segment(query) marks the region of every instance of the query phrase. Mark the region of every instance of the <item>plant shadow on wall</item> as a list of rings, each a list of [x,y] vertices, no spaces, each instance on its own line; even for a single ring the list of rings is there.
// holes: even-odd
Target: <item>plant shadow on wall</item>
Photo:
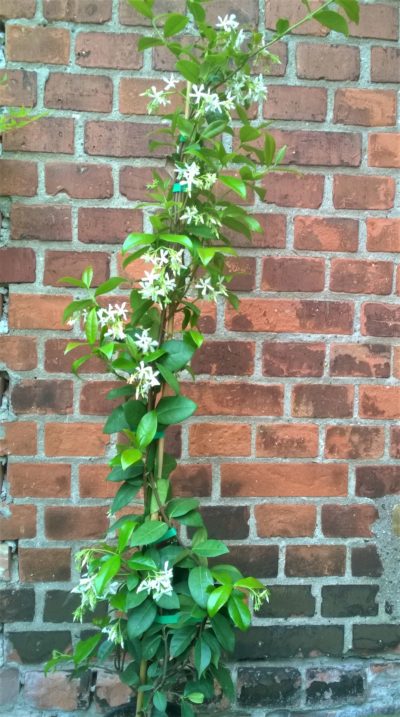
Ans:
[[[222,694],[233,700],[234,690],[229,670],[223,663],[224,654],[234,651],[235,629],[247,630],[255,612],[269,596],[265,585],[253,577],[244,577],[234,565],[214,561],[229,552],[223,542],[208,537],[196,497],[173,498],[170,479],[177,461],[165,451],[165,429],[190,417],[198,406],[181,392],[180,373],[191,372],[191,359],[204,340],[199,328],[203,302],[227,299],[236,310],[239,300],[228,288],[232,277],[225,265],[226,258],[235,254],[230,237],[238,233],[251,240],[252,232],[262,232],[258,222],[244,207],[251,192],[264,199],[263,181],[270,170],[287,171],[280,167],[286,148],[277,151],[266,122],[250,122],[254,105],[264,100],[266,92],[263,77],[270,63],[279,61],[270,51],[271,45],[311,17],[331,29],[348,34],[346,18],[358,21],[357,0],[328,1],[313,11],[305,0],[305,18],[291,27],[285,18],[278,21],[275,33],[267,42],[262,33],[240,27],[234,14],[219,18],[215,27],[208,26],[202,0],[188,0],[189,14],[153,15],[153,0],[131,0],[131,5],[153,23],[153,33],[140,39],[139,48],[165,47],[176,56],[176,73],[164,80],[164,89],[150,88],[145,92],[150,113],[178,98],[182,106],[166,117],[150,144],[151,149],[168,155],[168,165],[173,167],[174,178],[154,172],[146,208],[151,232],[130,234],[123,245],[124,267],[141,257],[149,267],[130,293],[129,305],[120,292],[113,301],[106,296],[127,281],[118,276],[91,290],[92,268],[87,268],[80,279],[62,278],[79,293],[66,310],[64,319],[85,332],[87,353],[72,363],[74,373],[94,354],[122,384],[110,392],[108,398],[121,401],[107,419],[103,432],[116,436],[116,450],[108,480],[121,484],[110,507],[111,524],[107,541],[80,551],[76,559],[82,578],[74,590],[82,598],[73,618],[83,622],[102,603],[107,607],[105,616],[91,619],[97,629],[88,639],[78,642],[72,654],[54,653],[47,670],[73,662],[75,676],[100,662],[112,670],[112,659],[121,679],[136,695],[135,704],[120,714],[165,715],[170,702],[180,705],[182,717],[193,717],[193,707]],[[193,35],[192,42],[175,37],[188,26]],[[68,344],[67,352],[83,345],[81,340]],[[189,541],[183,531],[189,527],[192,536]]]

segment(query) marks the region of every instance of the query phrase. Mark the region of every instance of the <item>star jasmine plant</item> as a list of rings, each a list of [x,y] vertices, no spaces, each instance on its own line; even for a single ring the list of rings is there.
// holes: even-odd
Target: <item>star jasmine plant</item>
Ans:
[[[80,551],[76,559],[81,581],[73,590],[82,600],[73,617],[82,622],[92,621],[96,632],[76,644],[72,654],[54,653],[46,669],[72,662],[76,674],[100,663],[111,669],[112,659],[122,682],[130,686],[136,697],[132,715],[165,715],[169,701],[179,703],[183,717],[193,717],[193,705],[214,699],[216,693],[234,698],[233,683],[224,659],[234,650],[236,630],[248,630],[255,613],[268,598],[268,589],[259,579],[245,576],[227,560],[228,547],[208,535],[197,497],[173,496],[175,460],[165,449],[165,431],[193,415],[198,406],[182,392],[181,378],[190,379],[192,357],[202,344],[201,322],[203,303],[227,300],[236,309],[239,300],[229,288],[232,275],[228,260],[235,255],[234,236],[242,235],[251,241],[252,233],[263,229],[248,207],[252,194],[264,201],[269,171],[286,171],[281,165],[286,148],[278,149],[265,121],[252,119],[254,107],[266,98],[265,76],[271,63],[279,61],[269,48],[301,23],[314,19],[333,30],[348,34],[347,18],[358,21],[357,0],[328,0],[312,11],[308,0],[304,0],[305,17],[293,25],[281,18],[270,38],[248,27],[241,27],[235,14],[229,12],[212,26],[206,22],[205,0],[187,0],[188,15],[173,13],[155,15],[152,0],[130,0],[130,4],[152,23],[152,31],[139,40],[139,50],[163,46],[176,58],[175,69],[160,91],[154,84],[143,94],[149,98],[148,113],[163,109],[162,119],[149,146],[166,151],[166,175],[154,170],[145,210],[147,232],[129,234],[122,247],[124,267],[141,258],[146,266],[140,279],[133,283],[128,297],[124,288],[126,277],[114,277],[93,289],[93,269],[87,268],[80,279],[63,278],[77,293],[63,316],[77,334],[66,350],[86,349],[71,365],[75,374],[92,355],[101,358],[118,383],[108,396],[120,404],[110,412],[103,431],[112,437],[113,453],[107,480],[119,486],[110,508],[111,525],[104,541]],[[165,114],[173,96],[175,111]],[[190,496],[190,484],[183,493]]]

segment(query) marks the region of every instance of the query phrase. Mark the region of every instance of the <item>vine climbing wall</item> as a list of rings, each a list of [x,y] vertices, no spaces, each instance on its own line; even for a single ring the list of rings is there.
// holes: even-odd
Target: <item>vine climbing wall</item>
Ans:
[[[396,346],[400,333],[400,225],[396,215],[395,173],[400,164],[400,135],[396,133],[397,87],[400,77],[398,0],[363,3],[360,23],[347,40],[312,23],[276,48],[281,62],[270,67],[268,98],[258,115],[272,121],[277,143],[288,145],[286,161],[302,173],[275,173],[268,176],[266,202],[253,207],[264,229],[251,246],[243,239],[231,267],[239,272],[232,283],[242,299],[239,311],[209,303],[202,327],[208,339],[194,361],[198,378],[185,389],[200,407],[188,426],[168,437],[169,447],[183,461],[174,481],[177,493],[195,492],[202,500],[205,518],[214,537],[228,540],[235,563],[271,585],[271,598],[248,633],[239,635],[234,664],[239,709],[250,711],[260,707],[274,715],[296,715],[330,708],[330,714],[367,716],[389,708],[400,711],[400,497],[400,348]],[[119,271],[118,248],[128,232],[143,229],[142,202],[153,166],[163,166],[162,155],[149,158],[148,135],[161,118],[148,116],[142,92],[172,68],[170,57],[158,49],[137,52],[137,37],[150,29],[123,0],[0,0],[0,17],[4,22],[8,84],[0,85],[0,105],[22,105],[49,112],[40,121],[4,137],[0,166],[0,389],[1,393],[0,472],[2,483],[0,518],[0,619],[4,622],[0,706],[8,716],[99,714],[128,698],[127,690],[102,669],[70,682],[63,673],[44,678],[42,668],[52,649],[66,650],[83,628],[70,620],[76,597],[69,592],[76,577],[72,552],[104,535],[113,485],[104,480],[113,448],[101,428],[110,405],[105,396],[112,383],[94,360],[83,367],[83,381],[72,379],[64,349],[73,332],[60,319],[72,291],[57,280],[93,265],[97,284]],[[271,29],[282,15],[295,19],[305,10],[298,0],[218,0],[209,7],[209,18],[235,11],[241,23]],[[160,10],[185,9],[183,0],[159,1]]]

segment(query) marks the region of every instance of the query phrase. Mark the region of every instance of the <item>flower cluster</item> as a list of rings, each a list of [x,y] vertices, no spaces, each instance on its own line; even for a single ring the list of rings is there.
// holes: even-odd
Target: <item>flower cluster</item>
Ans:
[[[141,333],[136,333],[134,336],[134,340],[137,347],[142,353],[146,354],[151,352],[155,350],[158,346],[158,342],[152,338],[149,334],[149,329],[142,329]]]
[[[208,172],[201,176],[201,167],[195,162],[190,163],[186,162],[181,165],[175,164],[175,168],[177,180],[187,188],[188,195],[191,196],[193,186],[208,191],[211,189],[217,180],[217,174],[210,172]]]
[[[235,104],[246,104],[259,101],[265,99],[267,90],[262,73],[257,76],[249,76],[239,71],[227,84],[227,91],[234,100]]]
[[[149,97],[150,101],[147,106],[147,110],[149,114],[156,110],[161,106],[166,106],[171,103],[169,96],[174,90],[178,82],[171,73],[170,78],[163,78],[165,85],[164,90],[157,90],[155,84],[140,95],[141,96]]]
[[[204,84],[199,85],[193,84],[190,97],[197,106],[196,117],[209,112],[216,113],[221,113],[224,111],[229,111],[235,109],[235,101],[233,96],[229,90],[225,93],[225,100],[216,92],[214,92],[209,88],[205,89]]]
[[[173,591],[172,581],[173,575],[173,569],[168,567],[169,563],[165,561],[163,570],[153,572],[145,579],[140,583],[137,589],[138,593],[145,590],[149,593],[151,592],[155,601],[157,601],[164,595],[171,596]]]
[[[128,375],[124,372],[120,372],[126,379],[128,384],[136,384],[136,390],[135,395],[136,399],[142,398],[147,400],[149,392],[152,387],[159,386],[160,382],[157,378],[159,372],[154,370],[151,365],[145,365],[143,361],[141,361],[136,369],[132,374]]]
[[[143,299],[150,299],[154,302],[159,304],[165,306],[171,302],[170,294],[177,288],[177,278],[185,268],[184,263],[184,250],[164,249],[156,249],[145,254],[143,258],[148,263],[152,264],[153,268],[149,271],[145,271],[143,279],[139,283],[140,288],[139,292]]]
[[[181,221],[184,221],[188,224],[193,224],[197,226],[201,224],[215,230],[222,225],[219,219],[215,217],[208,213],[201,212],[195,205],[187,205],[184,212],[180,216]]]
[[[227,290],[221,278],[218,280],[215,286],[213,287],[210,276],[205,278],[200,278],[197,284],[195,284],[195,288],[198,289],[200,295],[203,299],[212,301],[216,301],[219,296],[227,296],[228,294]]]
[[[108,584],[104,592],[100,596],[98,593],[94,584],[94,578],[87,573],[81,576],[79,584],[70,591],[73,593],[78,593],[81,597],[81,603],[75,610],[73,616],[75,620],[83,621],[83,617],[86,612],[94,610],[99,600],[106,600],[111,596],[116,594],[119,586],[119,583],[115,581]]]
[[[120,645],[124,650],[124,638],[122,632],[121,620],[117,619],[116,621],[111,622],[107,625],[102,628],[102,633],[106,633],[108,641],[113,643],[116,645]]]
[[[114,340],[124,340],[126,336],[124,328],[125,324],[128,320],[126,305],[126,301],[121,304],[110,305],[106,308],[100,308],[97,312],[98,321],[101,328],[106,328],[105,337]]]

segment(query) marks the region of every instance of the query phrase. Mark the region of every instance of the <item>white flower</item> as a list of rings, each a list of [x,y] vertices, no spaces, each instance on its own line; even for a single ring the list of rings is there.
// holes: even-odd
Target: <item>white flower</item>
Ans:
[[[199,86],[193,83],[192,88],[192,93],[191,91],[190,96],[194,101],[197,105],[198,104],[204,99],[205,94],[204,89],[205,91],[204,83]]]
[[[109,338],[115,341],[118,340],[124,340],[126,337],[126,335],[123,322],[118,320],[109,327],[105,334],[105,338]]]
[[[195,162],[190,163],[186,162],[183,167],[175,166],[177,174],[177,178],[184,181],[187,185],[187,189],[189,197],[191,194],[193,184],[196,185],[196,179],[200,174],[200,169],[199,165]]]
[[[98,601],[106,599],[109,596],[116,594],[119,586],[119,583],[115,581],[108,585],[100,595],[96,590],[94,582],[96,575],[90,576],[87,573],[81,576],[79,584],[72,589],[70,593],[78,593],[81,597],[81,605],[75,610],[73,615],[75,620],[79,620],[82,622],[84,614],[89,610],[93,611],[95,608]]]
[[[102,308],[98,309],[97,314],[98,320],[101,328],[108,328],[104,336],[113,340],[124,340],[126,336],[124,328],[124,322],[128,321],[127,306],[126,301],[121,304],[114,304],[116,305],[109,304],[107,308]]]
[[[149,593],[152,592],[153,598],[157,601],[164,595],[172,596],[173,588],[172,584],[173,572],[172,568],[168,568],[169,562],[165,561],[163,570],[153,572],[145,579],[141,582],[137,589],[138,593],[145,590]]]
[[[210,190],[217,180],[217,175],[214,173],[207,173],[201,177],[202,181],[202,187],[206,190]]]
[[[180,219],[187,222],[189,224],[193,222],[196,224],[204,223],[204,219],[196,206],[187,206],[184,213],[181,215]]]
[[[244,29],[240,29],[236,37],[234,45],[235,49],[237,49],[238,50],[245,39],[245,34],[243,30]]]
[[[143,329],[141,334],[137,333],[134,335],[135,339],[135,343],[138,348],[144,353],[150,352],[158,347],[158,342],[152,339],[149,335],[149,329]]]
[[[102,628],[101,632],[107,634],[107,640],[111,642],[124,648],[124,642],[121,627],[121,621],[117,619],[117,621],[106,626]]]
[[[195,288],[199,290],[200,293],[203,298],[207,298],[207,294],[213,293],[214,290],[211,284],[211,280],[208,276],[207,278],[201,278],[195,286]]]
[[[226,288],[221,279],[218,280],[216,287],[212,285],[210,276],[205,278],[200,278],[197,284],[195,284],[195,288],[197,288],[201,295],[203,299],[209,300],[216,301],[219,296],[228,296]]]
[[[235,30],[239,27],[239,23],[236,20],[236,15],[232,14],[230,15],[226,14],[224,18],[218,17],[218,21],[216,24],[216,28],[224,30],[226,32],[232,32],[230,31]]]
[[[267,89],[265,85],[263,77],[261,73],[258,77],[251,79],[249,85],[249,89],[248,93],[249,97],[252,101],[257,101],[265,99],[267,93]]]
[[[170,78],[163,78],[164,84],[165,82],[165,86],[164,90],[166,91],[175,89],[175,87],[178,83],[178,80],[174,78],[172,74],[171,73]]]
[[[136,401],[140,397],[147,399],[149,392],[152,387],[161,385],[157,378],[159,372],[153,370],[152,366],[146,366],[142,360],[133,374],[131,374],[127,380],[127,384],[136,384],[136,394],[135,392]]]
[[[145,96],[150,98],[150,101],[147,106],[148,113],[150,114],[160,106],[166,106],[171,103],[167,95],[164,90],[158,91],[156,87],[152,85],[152,87],[139,95],[141,96]]]

